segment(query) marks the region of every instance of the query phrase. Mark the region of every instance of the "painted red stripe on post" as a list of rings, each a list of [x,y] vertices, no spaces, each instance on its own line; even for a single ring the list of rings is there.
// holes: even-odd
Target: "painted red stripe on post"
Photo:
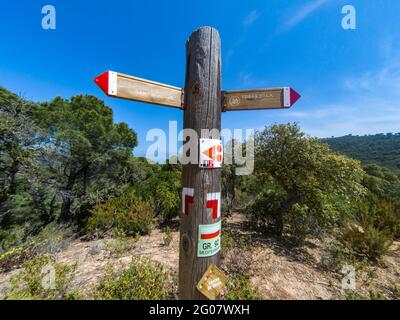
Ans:
[[[212,209],[212,217],[213,219],[217,219],[218,217],[218,200],[216,199],[212,199],[214,200],[208,200],[206,204],[206,207],[210,209]]]
[[[188,215],[189,213],[189,204],[192,204],[194,199],[195,198],[191,196],[185,195],[185,215]]]
[[[203,234],[201,235],[201,239],[211,239],[217,237],[220,233],[221,231],[219,230],[215,232],[210,234]]]

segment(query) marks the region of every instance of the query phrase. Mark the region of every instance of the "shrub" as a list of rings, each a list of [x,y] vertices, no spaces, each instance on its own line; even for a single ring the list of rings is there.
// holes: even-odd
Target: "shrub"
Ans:
[[[173,239],[172,233],[170,228],[168,227],[167,227],[165,232],[163,240],[164,240],[164,244],[165,246],[169,246]]]
[[[153,263],[145,259],[140,260],[133,257],[132,261],[127,269],[120,271],[116,271],[110,267],[108,269],[105,275],[101,280],[94,292],[94,298],[102,300],[157,300],[166,299],[172,296],[173,290],[171,287],[171,278],[169,273],[165,271],[160,263]]]
[[[221,258],[224,259],[228,256],[229,252],[233,249],[235,245],[235,241],[233,236],[231,232],[228,230],[227,230],[223,232],[221,236]]]
[[[86,232],[93,232],[99,231],[103,232],[112,229],[117,229],[127,235],[131,235],[135,236],[138,233],[142,235],[150,233],[154,216],[154,212],[150,204],[147,203],[134,193],[130,192],[119,197],[114,198],[103,204],[97,204],[92,211],[86,225]]]
[[[13,227],[6,229],[0,229],[0,253],[3,253],[18,245],[20,245],[23,243],[24,233],[25,235],[25,230],[24,226],[13,226]]]
[[[308,235],[317,235],[338,225],[344,216],[350,216],[354,209],[354,204],[367,192],[361,183],[364,172],[359,162],[346,157],[335,154],[330,151],[328,145],[322,143],[317,139],[307,137],[300,129],[296,123],[286,125],[273,125],[256,134],[254,154],[255,160],[255,169],[254,173],[258,186],[255,203],[248,206],[248,212],[257,226],[262,228],[266,231],[272,226],[277,237],[288,234],[293,238],[295,244],[302,244]]]
[[[22,265],[26,261],[32,258],[36,255],[31,245],[26,245],[21,247],[15,247],[5,252],[0,255],[0,272],[8,272]]]
[[[248,277],[244,276],[236,276],[228,283],[227,288],[227,292],[225,296],[226,300],[262,300],[262,297],[257,288],[253,288]]]
[[[395,212],[392,204],[383,200],[372,197],[365,203],[359,205],[353,221],[345,221],[342,228],[340,239],[344,245],[352,250],[356,254],[365,256],[372,260],[379,260],[388,250],[395,235],[396,225]]]
[[[0,271],[7,272],[20,267],[25,262],[39,256],[46,254],[52,254],[58,252],[69,243],[70,239],[75,237],[75,229],[70,227],[66,227],[51,223],[45,227],[37,234],[29,238],[25,243],[18,247],[14,247],[7,251],[0,254]]]
[[[354,291],[347,291],[345,294],[346,301],[347,300],[368,300],[368,298],[364,296],[363,296],[358,293]]]
[[[163,222],[167,222],[179,215],[180,211],[181,176],[180,170],[174,166],[168,165],[161,165],[160,171],[156,173],[143,183],[141,184],[135,185],[135,190],[148,202],[152,204],[156,215]]]
[[[229,300],[261,300],[262,298],[257,288],[253,288],[250,282],[250,280],[253,274],[252,265],[254,261],[254,255],[251,249],[249,238],[241,238],[240,241],[236,242],[232,234],[224,232],[225,238],[221,238],[226,247],[221,253],[224,259],[223,267],[225,271],[229,276],[225,298]]]
[[[349,265],[354,267],[357,274],[359,274],[364,271],[365,271],[369,264],[367,257],[359,257],[354,254],[352,249],[346,246],[340,241],[335,240],[331,242],[324,248],[321,259],[321,263],[324,268],[325,269],[333,271],[339,273],[344,265]]]
[[[157,216],[161,218],[161,220],[165,222],[170,220],[178,215],[180,210],[179,203],[180,205],[180,200],[179,193],[175,192],[166,182],[161,182],[154,191],[154,202],[156,210]]]
[[[380,230],[385,230],[395,239],[400,239],[400,204],[387,201],[380,199],[378,204],[375,207],[375,223]]]
[[[138,233],[133,237],[126,236],[122,233],[114,232],[114,237],[111,241],[106,244],[107,249],[110,251],[111,256],[117,257],[121,257],[124,254],[130,251],[135,247],[137,242],[140,238],[140,234]]]
[[[21,271],[10,279],[10,288],[6,290],[5,299],[12,300],[52,300],[63,299],[69,295],[68,288],[70,283],[73,278],[76,267],[76,264],[72,265],[67,265],[59,263],[56,263],[54,258],[48,255],[44,255],[30,260],[24,263]],[[54,271],[54,282],[52,285],[50,277],[47,284],[45,277],[50,270]]]
[[[358,254],[367,256],[370,260],[378,260],[385,254],[386,254],[392,241],[390,237],[387,232],[379,230],[370,225],[364,226],[364,228],[354,225],[349,225],[342,231],[342,240],[347,247],[351,248],[354,252]]]

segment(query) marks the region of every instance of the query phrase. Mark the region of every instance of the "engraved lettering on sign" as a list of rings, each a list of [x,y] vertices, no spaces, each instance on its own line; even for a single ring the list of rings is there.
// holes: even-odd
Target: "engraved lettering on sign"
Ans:
[[[247,100],[255,100],[259,99],[272,98],[274,97],[273,94],[269,93],[260,93],[258,94],[251,94],[243,95],[243,98]]]

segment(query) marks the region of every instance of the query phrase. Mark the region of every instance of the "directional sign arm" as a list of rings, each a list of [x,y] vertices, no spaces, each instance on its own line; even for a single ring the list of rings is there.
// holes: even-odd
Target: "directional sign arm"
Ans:
[[[172,107],[183,109],[183,89],[176,87],[127,75],[111,71],[107,71],[97,77],[93,80],[108,96],[137,101]]]
[[[223,97],[222,102],[223,106],[222,107],[223,111],[249,110],[266,109],[271,109],[290,108],[301,96],[293,89],[289,87],[284,87],[282,88],[264,89],[229,91],[223,91],[222,94]]]
[[[166,106],[182,109],[184,108],[184,89],[128,75],[111,71],[107,71],[93,79],[95,82],[108,96]],[[270,109],[290,108],[301,96],[293,89],[289,87],[282,88],[228,91],[222,91],[222,111]]]

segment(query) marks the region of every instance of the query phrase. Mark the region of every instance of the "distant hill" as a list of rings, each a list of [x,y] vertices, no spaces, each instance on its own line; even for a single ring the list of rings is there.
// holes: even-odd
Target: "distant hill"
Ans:
[[[389,133],[387,134],[382,134],[359,136],[348,135],[341,137],[321,139],[322,141],[328,143],[333,151],[346,155],[352,158],[360,160],[364,164],[376,163],[394,170],[400,173],[400,133]]]

